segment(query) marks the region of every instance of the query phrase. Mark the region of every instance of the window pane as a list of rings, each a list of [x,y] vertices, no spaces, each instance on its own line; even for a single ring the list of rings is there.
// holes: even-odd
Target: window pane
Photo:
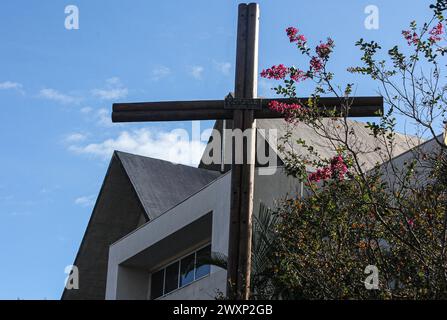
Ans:
[[[195,260],[195,254],[191,254],[181,260],[180,279],[180,286],[183,286],[190,283],[194,280],[194,274],[195,264],[194,266]]]
[[[197,279],[202,277],[210,273],[210,265],[208,264],[203,264],[203,262],[209,259],[211,255],[211,245],[208,246],[198,251],[197,252],[197,265],[201,265],[200,266],[196,268],[195,277]]]
[[[172,264],[166,268],[165,289],[165,294],[166,294],[178,288],[178,284],[179,280],[178,276],[179,274],[179,262],[175,262],[177,263]]]
[[[151,299],[155,299],[163,295],[163,289],[164,273],[164,269],[152,274],[151,281]]]

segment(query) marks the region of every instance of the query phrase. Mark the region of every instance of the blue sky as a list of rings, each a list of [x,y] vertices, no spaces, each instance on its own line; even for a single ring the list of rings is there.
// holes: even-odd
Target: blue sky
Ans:
[[[110,124],[110,114],[112,102],[194,99],[220,99],[233,89],[237,8],[238,1],[229,0],[151,1],[143,0],[121,1],[115,0],[49,1],[2,0],[0,6],[0,186],[0,299],[59,299],[62,292],[65,266],[72,264],[106,171],[111,152],[114,148],[163,158],[166,154],[166,145],[172,142],[171,130],[179,128],[190,130],[191,123]],[[294,24],[310,39],[316,41],[330,35],[337,43],[332,66],[340,82],[355,81],[357,95],[374,95],[378,85],[364,79],[347,75],[345,69],[359,61],[359,53],[353,43],[360,38],[375,39],[388,48],[400,38],[400,32],[413,19],[421,21],[430,14],[428,7],[430,1],[403,1],[353,0],[331,1],[261,0],[260,69],[279,63],[302,65],[304,61],[288,43],[283,29]],[[80,9],[80,30],[66,30],[64,8],[72,3]],[[372,4],[380,9],[380,26],[378,30],[368,30],[364,27],[365,7]],[[197,143],[192,160],[185,157],[179,160],[186,163],[196,162],[203,144]],[[270,84],[261,80],[259,94],[268,97]],[[213,122],[201,122],[201,129],[212,127]],[[308,94],[309,87],[303,87],[300,95]]]

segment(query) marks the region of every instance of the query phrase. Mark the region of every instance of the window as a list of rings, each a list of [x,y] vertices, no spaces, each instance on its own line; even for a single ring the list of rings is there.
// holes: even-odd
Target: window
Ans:
[[[197,279],[202,277],[210,273],[210,265],[208,264],[203,264],[204,260],[205,260],[211,256],[211,246],[208,246],[196,252],[198,262],[203,262],[195,270],[195,278]]]
[[[188,284],[194,281],[195,258],[196,257],[194,253],[186,257],[181,260],[180,279],[180,286],[183,286]]]
[[[151,284],[151,299],[155,299],[163,295],[164,289],[164,269],[163,269],[159,271],[153,274],[152,273]]]
[[[210,266],[207,261],[211,255],[211,245],[206,246],[186,256],[179,260],[172,263],[160,270],[152,274],[151,279],[151,299],[156,299],[177,289],[187,285],[194,281],[199,279],[209,274],[210,272]]]
[[[179,262],[176,262],[167,267],[165,271],[165,288],[164,292],[165,294],[170,292],[178,288],[179,283]]]

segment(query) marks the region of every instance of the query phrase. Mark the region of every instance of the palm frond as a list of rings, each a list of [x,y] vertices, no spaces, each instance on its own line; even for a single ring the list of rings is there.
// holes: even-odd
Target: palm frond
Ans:
[[[198,257],[196,264],[196,268],[206,265],[211,265],[219,267],[226,270],[227,268],[228,261],[228,257],[224,254],[219,252],[213,252],[212,251],[211,256],[206,256]]]
[[[269,257],[275,237],[274,228],[278,221],[278,216],[273,213],[268,207],[261,203],[258,214],[254,216],[252,243],[252,262],[253,274],[256,275],[262,274],[265,270],[269,262]]]

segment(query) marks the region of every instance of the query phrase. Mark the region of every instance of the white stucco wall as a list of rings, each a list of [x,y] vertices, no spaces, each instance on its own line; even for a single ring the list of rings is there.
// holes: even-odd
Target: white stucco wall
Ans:
[[[260,173],[265,172],[265,169],[256,170],[254,193],[254,213],[256,214],[259,210],[259,206],[261,202],[271,208],[275,208],[281,200],[288,196],[294,197],[301,196],[301,184],[295,179],[286,175],[283,167],[277,167],[273,175],[261,175]]]

